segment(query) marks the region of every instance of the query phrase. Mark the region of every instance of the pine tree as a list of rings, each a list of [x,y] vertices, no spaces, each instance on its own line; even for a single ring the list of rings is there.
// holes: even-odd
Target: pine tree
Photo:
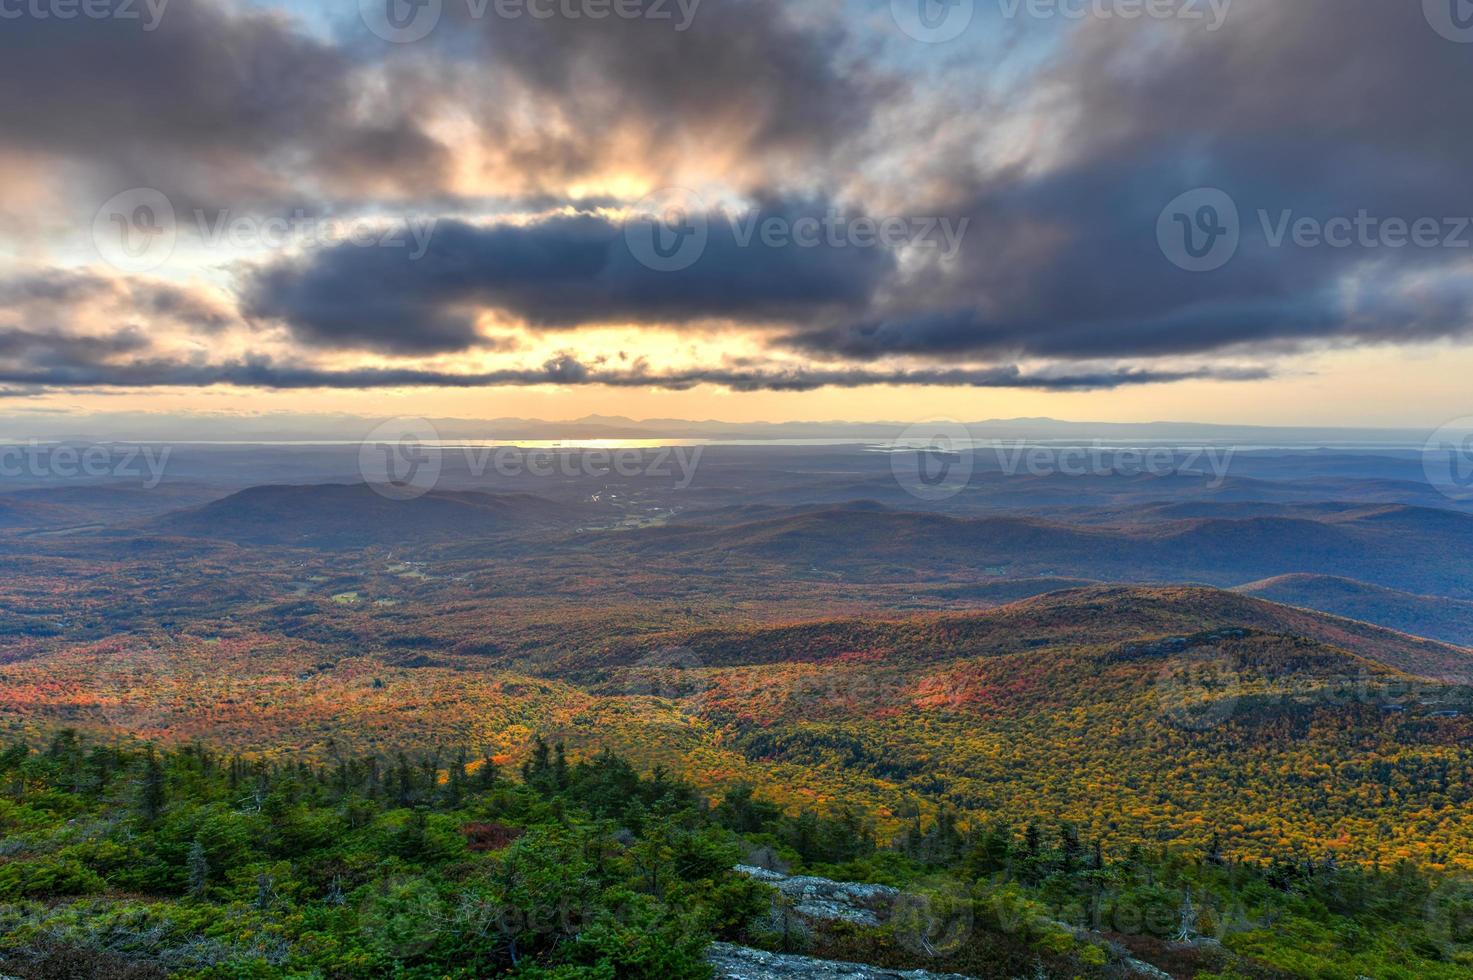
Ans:
[[[1217,866],[1220,866],[1224,864],[1223,852],[1221,834],[1217,832],[1214,832],[1205,856],[1207,863]]]
[[[423,800],[428,806],[433,804],[438,793],[441,749],[438,745],[431,754],[422,756],[420,760],[420,768],[422,773],[423,791]]]
[[[570,783],[569,776],[569,768],[566,758],[564,742],[559,741],[556,746],[554,754],[554,760],[551,779],[553,789],[560,792],[568,788]]]
[[[145,822],[151,824],[157,822],[161,816],[166,803],[166,786],[165,773],[154,748],[151,744],[146,750],[139,802],[142,816]]]
[[[413,771],[407,757],[404,752],[400,751],[397,756],[395,798],[396,804],[400,807],[408,807],[414,796],[414,780]]]
[[[535,738],[531,755],[522,767],[523,783],[547,793],[551,767],[550,748],[539,733]]]
[[[499,769],[496,763],[488,752],[475,772],[472,784],[474,789],[481,792],[493,789],[499,781],[500,777]]]
[[[465,783],[465,772],[468,760],[465,746],[458,747],[455,757],[449,768],[446,791],[448,804],[452,808],[457,808],[461,805],[464,793]]]
[[[1060,826],[1060,849],[1062,861],[1062,868],[1067,872],[1072,872],[1078,867],[1083,853],[1083,849],[1079,839],[1077,828],[1071,823],[1066,822]]]
[[[1013,845],[1013,829],[1005,823],[994,823],[971,847],[966,858],[966,868],[973,877],[984,877],[1007,870]]]

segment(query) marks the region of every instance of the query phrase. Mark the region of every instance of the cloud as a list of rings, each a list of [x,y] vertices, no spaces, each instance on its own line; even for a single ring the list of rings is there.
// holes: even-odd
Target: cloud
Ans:
[[[140,185],[162,189],[179,207],[225,202],[243,209],[255,203],[300,198],[314,180],[330,180],[335,191],[381,187],[384,172],[433,182],[448,162],[448,150],[420,128],[411,104],[390,85],[366,100],[364,67],[350,52],[301,33],[284,15],[260,12],[233,13],[216,0],[170,4],[152,31],[126,17],[24,17],[7,20],[0,34],[0,125],[9,151],[47,156],[85,168],[101,195],[92,207],[119,190]],[[126,5],[139,12],[147,5]]]
[[[839,28],[800,24],[774,0],[709,0],[684,32],[659,19],[497,17],[494,5],[472,21],[468,4],[446,3],[440,29],[419,45],[393,45],[371,36],[354,15],[337,35],[309,32],[304,23],[282,12],[213,0],[168,4],[150,30],[138,19],[120,16],[10,17],[0,33],[0,159],[64,162],[88,184],[91,209],[124,188],[149,187],[165,192],[177,208],[273,213],[289,207],[396,202],[401,206],[458,196],[566,195],[570,184],[626,179],[636,171],[662,185],[682,162],[697,159],[753,182],[828,159],[863,128],[879,91],[862,73],[839,65]],[[107,6],[146,14],[149,4],[102,0]],[[0,201],[22,210],[33,202],[0,193]]]
[[[802,325],[784,338],[795,349],[862,360],[895,355],[1072,358],[1174,356],[1247,346],[1265,350],[1354,342],[1405,343],[1469,335],[1473,311],[1466,299],[1470,249],[1273,246],[1264,221],[1351,217],[1456,220],[1473,214],[1465,189],[1473,135],[1453,121],[1466,115],[1455,94],[1473,86],[1473,59],[1430,29],[1418,5],[1362,0],[1238,0],[1221,31],[1207,32],[1197,23],[1155,23],[1088,17],[1070,31],[1050,62],[1027,79],[1007,127],[1033,134],[1038,151],[1021,162],[952,154],[925,170],[930,209],[972,219],[957,262],[927,264],[886,289],[884,304],[847,324]],[[1170,264],[1157,241],[1157,220],[1176,195],[1198,187],[1218,187],[1234,198],[1241,217],[1242,241],[1235,257],[1216,272],[1191,273]],[[1441,283],[1418,296],[1407,284],[1420,280]]]
[[[895,208],[969,222],[955,259],[880,251],[726,249],[719,241],[686,273],[655,275],[628,263],[601,218],[561,218],[521,228],[453,228],[422,268],[341,250],[260,277],[249,294],[253,313],[283,319],[304,342],[414,353],[452,351],[476,344],[476,312],[490,308],[544,329],[623,321],[663,324],[723,319],[769,330],[773,344],[808,353],[863,362],[893,357],[996,360],[1178,357],[1227,350],[1269,351],[1357,342],[1411,343],[1467,335],[1473,328],[1465,250],[1271,246],[1264,220],[1356,216],[1444,219],[1473,212],[1463,191],[1473,138],[1452,122],[1463,115],[1453,94],[1473,85],[1473,60],[1431,30],[1419,11],[1375,0],[1239,0],[1221,30],[1207,32],[1199,22],[1153,23],[1094,17],[1068,26],[1053,55],[1017,87],[1024,95],[1000,117],[962,122],[963,133],[1042,129],[1048,149],[1020,163],[955,152],[924,161],[925,146],[916,146],[917,181],[898,171],[879,193]],[[595,127],[580,113],[612,91],[668,117],[671,136],[697,134],[724,94],[747,106],[750,89],[730,81],[752,64],[640,24],[593,32],[585,22],[526,23],[482,35],[477,53],[532,80],[574,115],[556,159],[573,161]],[[1200,186],[1221,187],[1238,203],[1244,237],[1235,258],[1214,273],[1190,273],[1171,265],[1156,238],[1161,209],[1178,193]],[[878,125],[867,100],[858,114],[839,111],[838,87],[783,85],[802,102],[791,119],[756,126],[770,148],[810,131],[843,144],[863,125]],[[858,160],[822,157],[835,183],[845,183]],[[591,86],[587,72],[608,69],[629,88]],[[640,145],[659,157],[670,143],[644,133]],[[645,54],[664,70],[658,77],[632,67]],[[732,152],[762,156],[766,150],[738,141]],[[903,94],[923,105],[927,94],[917,85]],[[750,80],[766,104],[765,73]]]
[[[4,181],[0,211],[76,210],[82,236],[99,200],[127,186],[160,187],[180,210],[385,214],[418,203],[443,213],[424,254],[343,244],[210,269],[233,277],[234,299],[190,281],[205,265],[184,242],[160,280],[39,269],[0,276],[0,355],[9,384],[342,386],[514,384],[720,385],[739,390],[884,384],[1078,388],[1259,375],[1177,367],[1184,359],[1222,352],[1255,360],[1318,346],[1465,339],[1473,328],[1473,248],[1272,246],[1258,217],[1453,219],[1473,213],[1465,188],[1473,151],[1462,95],[1473,87],[1473,58],[1430,28],[1418,4],[1367,0],[1235,0],[1222,27],[1097,17],[1053,22],[1054,35],[1005,66],[958,57],[935,74],[967,71],[941,90],[915,47],[881,60],[867,20],[765,0],[703,0],[687,30],[646,18],[468,18],[466,4],[446,3],[441,27],[420,44],[387,45],[360,28],[314,33],[281,13],[196,0],[173,5],[153,32],[125,20],[20,18],[0,31],[0,165],[75,180],[65,202],[38,204],[30,183]],[[650,187],[696,182],[712,202],[756,201],[762,216],[933,215],[968,224],[957,254],[905,249],[743,245],[721,210],[707,212],[710,239],[700,260],[679,272],[655,272],[633,258],[613,213]],[[569,359],[552,366],[456,374],[424,359],[510,348],[484,332],[490,323],[542,334],[595,326],[730,332],[773,363],[622,372]],[[1171,264],[1157,241],[1157,218],[1177,193],[1210,185],[1230,194],[1243,219],[1238,253],[1217,271],[1191,274]],[[221,336],[246,319],[273,359],[220,349],[180,354],[181,337]],[[381,356],[372,368],[317,369],[365,352]],[[777,366],[796,352],[816,362],[806,371]],[[512,198],[537,213],[507,213]]]
[[[136,327],[126,327],[101,336],[45,333],[11,329],[0,329],[0,358],[23,359],[30,364],[67,370],[80,366],[98,366],[117,355],[137,353],[149,347],[149,339]]]
[[[136,320],[151,326],[168,325],[204,334],[215,333],[240,320],[226,299],[211,295],[200,288],[140,277],[128,278],[108,275],[92,270],[43,267],[15,271],[0,277],[0,325],[24,326],[38,334],[50,331],[63,335],[79,326],[94,327],[122,320]]]
[[[503,182],[520,183],[524,190],[553,188],[608,173],[642,173],[652,187],[677,184],[687,177],[718,178],[743,189],[756,189],[806,173],[820,181],[848,163],[849,143],[865,132],[876,106],[893,93],[895,83],[849,51],[842,18],[821,18],[821,7],[798,10],[777,0],[704,0],[684,5],[673,2],[636,4],[641,11],[670,13],[671,17],[472,17],[469,5],[446,3],[444,24],[428,39],[442,58],[433,71],[439,85],[476,119],[488,164]],[[681,7],[694,11],[683,30]]]
[[[197,363],[161,358],[102,364],[87,356],[74,363],[0,367],[0,384],[64,388],[157,387],[207,387],[221,385],[278,389],[367,389],[413,387],[471,388],[549,385],[686,390],[706,384],[738,391],[804,391],[884,385],[1083,391],[1201,379],[1251,380],[1268,376],[1262,369],[1195,369],[1180,371],[1157,371],[1129,368],[1077,372],[1049,371],[1027,373],[1012,365],[973,369],[929,369],[874,371],[861,369],[809,369],[752,367],[661,371],[595,369],[567,354],[530,368],[512,368],[481,372],[451,372],[414,368],[367,368],[338,370],[282,365],[265,356],[215,363]]]
[[[250,274],[241,291],[247,316],[283,321],[301,343],[316,347],[366,349],[398,354],[457,352],[483,344],[475,322],[480,311],[495,310],[540,330],[609,323],[680,324],[719,318],[754,325],[865,310],[875,287],[896,268],[894,254],[878,247],[768,247],[759,242],[753,221],[819,219],[829,212],[824,202],[774,202],[735,223],[716,210],[701,216],[709,233],[704,250],[692,266],[675,272],[657,271],[636,260],[618,223],[596,215],[553,216],[533,223],[486,226],[443,220],[434,229],[425,255],[416,259],[403,249],[341,245],[271,264]]]

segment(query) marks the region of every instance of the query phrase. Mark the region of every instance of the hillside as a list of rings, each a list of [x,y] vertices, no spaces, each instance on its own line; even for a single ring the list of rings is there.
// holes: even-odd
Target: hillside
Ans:
[[[194,509],[167,514],[145,525],[149,531],[170,535],[211,538],[244,544],[336,548],[454,541],[574,526],[579,519],[591,516],[593,510],[558,503],[527,494],[434,491],[407,501],[387,498],[366,484],[328,484],[304,486],[277,485],[251,488]]]
[[[1379,587],[1347,578],[1322,575],[1296,574],[1275,577],[1238,587],[1234,591],[1280,603],[1321,611],[1459,645],[1473,645],[1473,602],[1420,595]]]
[[[661,765],[713,793],[744,780],[790,808],[846,802],[872,810],[887,834],[899,830],[907,813],[953,807],[970,820],[1069,820],[1115,847],[1172,840],[1200,848],[1217,832],[1235,855],[1335,852],[1372,863],[1404,856],[1425,864],[1473,866],[1473,703],[1464,684],[1473,681],[1473,652],[1352,621],[1210,588],[1099,586],[1056,592],[983,612],[648,631],[553,628],[511,656],[496,647],[516,642],[489,607],[465,600],[423,611],[440,634],[414,646],[388,642],[399,608],[359,602],[302,603],[300,626],[221,624],[221,633],[162,631],[52,649],[53,639],[28,639],[0,670],[0,721],[27,726],[63,723],[181,743],[200,737],[236,749],[323,760],[340,744],[429,746],[465,738],[518,761],[535,731],[556,735],[576,748],[606,743],[646,767]]]
[[[798,662],[815,663],[852,658],[855,654],[922,665],[970,657],[1008,655],[1065,644],[1109,645],[1147,637],[1167,638],[1238,628],[1265,634],[1306,638],[1390,669],[1448,682],[1473,684],[1473,651],[1373,626],[1212,588],[1092,586],[1052,592],[979,613],[918,616],[897,620],[851,619],[744,630],[714,629],[668,632],[647,640],[609,645],[597,668],[636,661],[651,649],[674,646],[690,650],[702,665],[719,667]],[[549,671],[575,671],[588,664],[576,655],[545,665]]]
[[[648,691],[672,702],[700,726],[714,726],[720,745],[792,786],[782,795],[797,800],[803,786],[837,798],[862,798],[883,810],[914,798],[948,803],[963,812],[1026,821],[1043,800],[1052,813],[1115,841],[1178,840],[1201,844],[1217,832],[1242,854],[1333,850],[1375,863],[1403,856],[1473,866],[1473,853],[1461,842],[1473,829],[1464,804],[1473,801],[1473,691],[1440,680],[1473,680],[1473,653],[1361,624],[1214,590],[1095,588],[1053,594],[973,616],[922,617],[893,622],[852,621],[737,631],[701,631],[654,638],[642,658],[605,670],[596,691],[610,697]],[[1431,825],[1413,829],[1412,813],[1434,814]],[[691,753],[717,767],[715,755]],[[610,651],[616,661],[636,651]]]
[[[145,488],[137,485],[111,483],[10,490],[0,493],[0,529],[14,528],[25,529],[60,528],[88,525],[111,525],[158,516],[168,512],[202,504],[225,494],[200,485],[180,482]]]
[[[1473,597],[1473,517],[1450,511],[1394,506],[1328,512],[1323,519],[1278,517],[1206,518],[1125,523],[1116,526],[1078,525],[1021,517],[964,518],[922,513],[841,508],[723,526],[673,526],[640,530],[609,542],[643,555],[676,555],[697,564],[736,555],[794,566],[832,569],[849,578],[924,577],[952,570],[982,571],[1001,578],[1060,576],[1127,582],[1197,581],[1225,587],[1290,573],[1336,574],[1353,567],[1362,580],[1415,593]]]

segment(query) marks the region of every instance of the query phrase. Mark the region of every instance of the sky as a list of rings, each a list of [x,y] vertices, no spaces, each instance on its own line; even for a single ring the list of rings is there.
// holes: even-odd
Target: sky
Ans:
[[[592,414],[747,421],[1020,417],[1433,427],[1473,414],[1473,199],[1466,176],[1473,164],[1473,11],[1461,0],[363,0],[360,4],[257,0],[0,0],[0,413],[276,413],[571,418]]]

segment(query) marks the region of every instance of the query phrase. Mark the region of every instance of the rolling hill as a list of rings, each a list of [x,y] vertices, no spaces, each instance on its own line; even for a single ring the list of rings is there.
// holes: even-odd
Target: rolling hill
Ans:
[[[921,666],[974,657],[1011,655],[1062,645],[1105,646],[1147,639],[1164,641],[1237,629],[1264,635],[1297,637],[1342,650],[1345,655],[1390,670],[1449,683],[1473,684],[1473,650],[1425,639],[1364,623],[1211,588],[1095,586],[1053,592],[978,613],[915,616],[901,619],[850,619],[760,628],[675,631],[636,641],[624,641],[607,646],[596,663],[583,660],[582,650],[542,667],[552,674],[597,671],[638,662],[654,651],[676,647],[689,651],[695,663],[707,668],[787,663],[827,663],[857,656]]]
[[[257,486],[193,509],[169,513],[143,526],[152,533],[223,540],[242,544],[334,548],[435,543],[568,528],[598,513],[594,508],[571,506],[527,494],[495,494],[467,491],[434,491],[409,500],[390,499],[366,484],[295,485]]]
[[[1295,574],[1275,577],[1238,587],[1234,591],[1280,603],[1316,610],[1462,646],[1473,646],[1473,602],[1421,595],[1384,588],[1347,578],[1323,575]]]
[[[827,568],[853,580],[959,572],[984,573],[993,578],[1071,577],[1134,583],[1195,581],[1226,588],[1289,573],[1340,574],[1353,567],[1358,578],[1387,588],[1473,600],[1473,517],[1450,511],[1394,505],[1355,508],[1316,519],[1269,516],[1148,521],[1103,526],[1014,517],[967,518],[869,508],[834,508],[724,526],[690,525],[642,529],[610,542],[639,554],[676,556],[697,563],[739,556],[806,568]]]
[[[1473,651],[1422,641],[1366,625],[1208,589],[1093,588],[1055,593],[977,615],[807,624],[776,628],[653,637],[637,660],[617,655],[595,674],[594,690],[619,701],[645,692],[678,707],[725,752],[739,750],[746,764],[833,798],[865,798],[883,812],[912,799],[950,805],[979,819],[1033,820],[1040,806],[1109,840],[1203,844],[1216,832],[1243,855],[1340,853],[1377,864],[1401,857],[1473,867],[1473,851],[1463,843],[1473,828],[1473,747]],[[715,753],[691,753],[719,770]],[[1417,829],[1411,813],[1427,813],[1430,823]]]

